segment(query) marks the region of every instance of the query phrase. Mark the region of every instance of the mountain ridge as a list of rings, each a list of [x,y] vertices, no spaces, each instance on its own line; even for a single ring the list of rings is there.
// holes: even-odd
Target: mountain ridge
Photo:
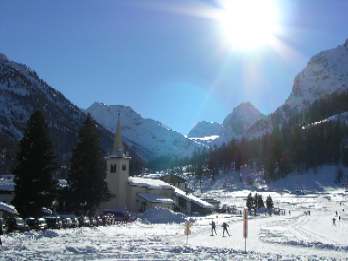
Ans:
[[[138,144],[147,150],[152,156],[151,158],[171,156],[179,158],[187,157],[191,156],[194,151],[200,147],[199,145],[188,139],[180,133],[169,128],[160,122],[152,119],[145,119],[138,113],[134,111],[131,107],[122,105],[106,105],[102,103],[95,102],[85,110],[95,118],[95,120],[111,132],[115,132],[115,124],[119,115],[121,122],[123,137]]]

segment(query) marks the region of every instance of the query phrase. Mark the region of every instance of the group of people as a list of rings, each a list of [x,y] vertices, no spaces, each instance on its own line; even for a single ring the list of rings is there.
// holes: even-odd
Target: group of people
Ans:
[[[308,211],[304,211],[304,214],[310,216],[311,214],[310,210],[306,210]]]
[[[230,236],[228,229],[226,229],[230,226],[225,222],[222,223],[223,233],[223,237],[225,237],[225,231],[227,235]],[[214,232],[216,236],[217,235],[216,228],[216,224],[213,220],[210,224],[211,226],[211,236],[214,236]]]

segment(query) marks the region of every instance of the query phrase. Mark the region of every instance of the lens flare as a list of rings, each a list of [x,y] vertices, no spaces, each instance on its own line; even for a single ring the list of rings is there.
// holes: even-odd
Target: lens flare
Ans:
[[[220,3],[222,7],[220,13],[217,18],[220,24],[222,33],[225,40],[225,44],[233,49],[244,50],[249,50],[258,48],[267,45],[271,45],[277,35],[280,31],[279,24],[279,11],[275,1],[271,0],[227,0]]]

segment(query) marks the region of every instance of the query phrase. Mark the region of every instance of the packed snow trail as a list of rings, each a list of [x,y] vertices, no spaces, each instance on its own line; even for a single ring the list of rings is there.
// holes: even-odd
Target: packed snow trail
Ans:
[[[0,260],[103,260],[128,259],[147,260],[151,259],[170,260],[331,260],[348,260],[348,216],[341,209],[348,208],[348,204],[340,205],[341,201],[347,202],[347,195],[341,191],[334,191],[329,193],[298,196],[291,194],[278,194],[274,192],[266,192],[264,197],[270,193],[280,207],[291,209],[291,216],[267,216],[249,217],[249,234],[247,242],[247,254],[244,254],[244,241],[242,235],[242,217],[223,214],[215,214],[210,216],[197,218],[192,228],[192,232],[187,245],[184,233],[184,224],[148,224],[139,221],[126,225],[91,228],[83,228],[39,231],[32,231],[25,233],[16,233],[2,236],[3,245],[0,249]],[[245,197],[240,195],[249,193],[244,191],[233,194],[220,193],[224,200],[233,202],[241,206],[245,205]],[[231,237],[222,237],[222,222],[228,222]],[[211,228],[209,224],[213,218],[216,223],[218,236],[211,236]],[[336,212],[343,217],[341,221],[337,221],[337,225],[333,227],[332,220]],[[311,215],[304,215],[304,211],[311,210]]]
[[[247,250],[250,251],[264,253],[273,253],[281,255],[285,253],[290,255],[305,256],[317,256],[330,258],[334,257],[339,258],[348,258],[348,248],[345,247],[341,252],[336,250],[341,250],[339,245],[336,245],[334,241],[329,241],[328,246],[323,248],[324,244],[313,245],[316,241],[312,241],[316,235],[313,233],[308,233],[306,228],[301,227],[297,228],[298,220],[302,219],[302,214],[297,213],[290,216],[275,216],[267,218],[260,217],[249,219],[249,235],[247,241]],[[226,249],[233,249],[239,251],[244,251],[243,227],[241,218],[228,221],[231,237],[226,236],[222,237],[221,217],[216,219],[218,236],[211,236],[211,228],[208,224],[204,226],[194,226],[192,235],[189,238],[189,246],[201,246]],[[295,230],[303,234],[299,242],[308,242],[307,245],[304,243],[295,246],[287,241],[285,242],[277,242],[277,238],[284,236],[284,233],[291,232]],[[186,241],[185,236],[181,235],[173,240],[177,243]],[[280,228],[278,226],[283,227],[285,223],[289,223],[283,231],[277,230],[273,233],[272,227]],[[307,219],[317,219],[308,216]],[[332,242],[332,248],[329,247]]]

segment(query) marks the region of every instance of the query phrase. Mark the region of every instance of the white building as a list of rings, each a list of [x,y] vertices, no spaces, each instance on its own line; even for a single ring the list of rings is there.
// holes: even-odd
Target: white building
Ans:
[[[134,212],[143,212],[146,208],[159,207],[174,209],[189,214],[202,213],[200,214],[210,213],[214,209],[212,205],[200,199],[181,190],[170,184],[158,179],[153,179],[141,177],[129,177],[129,162],[131,159],[124,151],[121,134],[121,125],[120,120],[118,120],[112,153],[106,157],[106,180],[109,190],[113,196],[109,201],[103,202],[100,206],[100,211],[107,210],[113,211],[124,210],[128,210]]]

